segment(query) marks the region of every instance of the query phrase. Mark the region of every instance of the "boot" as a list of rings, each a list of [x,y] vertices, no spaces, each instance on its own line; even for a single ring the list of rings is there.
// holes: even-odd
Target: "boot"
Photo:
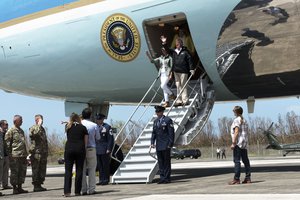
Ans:
[[[162,107],[166,107],[164,108],[169,107],[170,107],[170,105],[168,101],[164,102],[162,105]]]
[[[47,189],[42,187],[40,184],[35,184],[34,187],[33,192],[37,192],[46,191]]]
[[[13,185],[13,194],[20,194],[20,193],[16,185]]]
[[[28,193],[28,191],[23,189],[22,190],[22,185],[18,185],[18,192],[21,193]]]

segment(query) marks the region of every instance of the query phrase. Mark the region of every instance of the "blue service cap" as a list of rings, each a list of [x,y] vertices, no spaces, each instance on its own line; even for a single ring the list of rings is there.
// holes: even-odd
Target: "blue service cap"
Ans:
[[[161,106],[155,106],[154,109],[155,107],[155,112],[161,112],[165,110],[165,107]]]
[[[105,119],[106,116],[104,114],[98,113],[96,115],[96,120],[100,120]]]

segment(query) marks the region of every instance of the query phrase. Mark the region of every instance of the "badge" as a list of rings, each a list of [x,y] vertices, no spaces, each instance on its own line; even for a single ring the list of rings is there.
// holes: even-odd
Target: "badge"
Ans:
[[[106,128],[104,126],[101,132],[103,133],[104,132],[105,133],[106,132]]]
[[[140,35],[136,26],[134,22],[127,16],[123,14],[113,14],[106,19],[103,24],[101,30],[100,37],[102,44],[103,48],[109,56],[118,61],[123,62],[127,62],[132,60],[136,58],[140,50]]]

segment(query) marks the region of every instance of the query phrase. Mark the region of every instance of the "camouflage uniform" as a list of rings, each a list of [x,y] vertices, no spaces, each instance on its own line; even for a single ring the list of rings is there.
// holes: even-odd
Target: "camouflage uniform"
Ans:
[[[10,180],[11,185],[15,186],[23,184],[25,180],[27,167],[27,160],[26,158],[28,154],[26,148],[26,141],[25,137],[24,132],[21,128],[18,128],[14,126],[14,127],[10,128],[6,134],[5,135],[5,141],[7,145],[7,152],[10,157],[10,167],[11,171]]]
[[[30,130],[30,134],[29,135],[31,140],[31,144],[29,152],[31,154],[30,158],[32,167],[32,183],[35,187],[36,190],[37,186],[39,189],[41,185],[45,180],[47,164],[48,148],[47,136],[45,130],[42,126],[37,125],[33,125],[29,130]]]

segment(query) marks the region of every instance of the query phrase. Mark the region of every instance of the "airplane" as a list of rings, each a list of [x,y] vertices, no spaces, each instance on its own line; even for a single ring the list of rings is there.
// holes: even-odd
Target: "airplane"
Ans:
[[[0,15],[0,69],[1,73],[0,86],[4,91],[45,98],[65,100],[66,116],[75,110],[80,110],[88,105],[96,110],[100,110],[107,113],[109,108],[109,104],[133,104],[139,102],[144,93],[148,89],[151,82],[157,75],[157,68],[149,63],[144,52],[149,50],[153,57],[159,55],[161,43],[159,39],[162,34],[166,35],[170,42],[175,33],[175,29],[179,27],[187,27],[196,49],[195,59],[208,77],[216,94],[216,101],[246,100],[248,104],[248,109],[253,111],[255,99],[291,96],[299,96],[300,86],[298,79],[300,73],[299,44],[299,11],[293,8],[299,7],[299,1],[285,0],[229,0],[225,1],[213,0],[133,0],[129,1],[115,0],[61,0],[46,1],[28,0],[24,1],[10,0],[2,0],[0,6],[2,11]],[[289,16],[286,21],[274,25],[277,15],[265,14],[268,8],[283,10]]]
[[[277,138],[271,131],[271,129],[273,125],[273,122],[268,129],[264,131],[263,132],[263,133],[266,137],[269,143],[269,144],[266,148],[266,149],[270,149],[281,150],[284,152],[283,155],[284,156],[291,152],[300,152],[300,142],[298,143],[284,144],[280,144],[280,143]]]

